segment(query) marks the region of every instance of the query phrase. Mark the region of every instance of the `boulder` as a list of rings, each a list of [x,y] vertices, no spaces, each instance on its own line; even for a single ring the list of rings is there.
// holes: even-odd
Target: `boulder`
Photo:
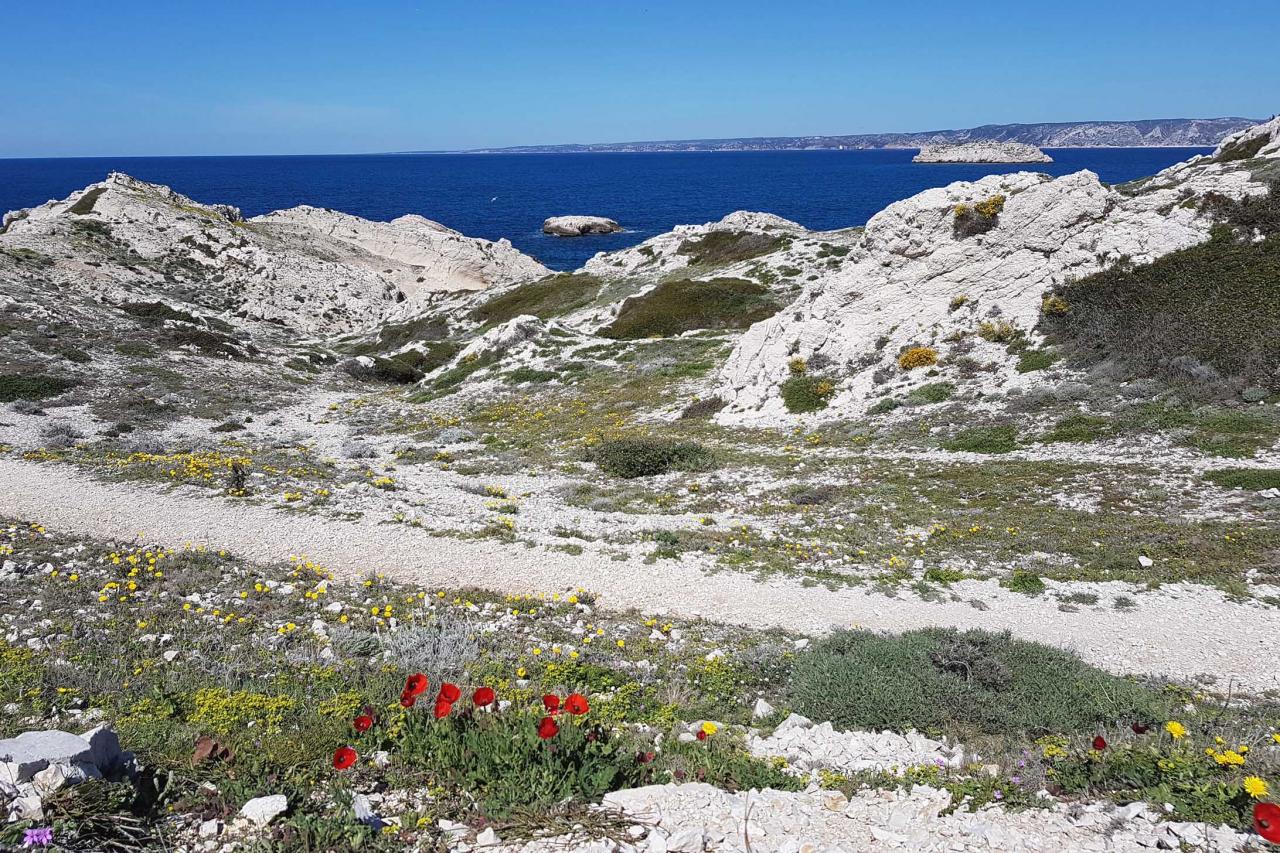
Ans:
[[[542,228],[543,233],[554,236],[569,237],[620,232],[624,229],[614,220],[602,217],[573,215],[552,217],[545,220]]]
[[[80,736],[58,730],[26,732],[10,739],[0,740],[0,764],[8,765],[3,770],[5,780],[16,783],[31,782],[35,775],[52,764],[72,765],[79,764],[94,765],[94,749],[91,743]]]

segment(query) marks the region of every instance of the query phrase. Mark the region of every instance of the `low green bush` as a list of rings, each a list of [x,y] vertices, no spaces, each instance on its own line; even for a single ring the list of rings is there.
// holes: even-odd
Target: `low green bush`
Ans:
[[[729,278],[716,278],[708,281],[682,279],[665,281],[642,295],[628,299],[623,303],[615,320],[599,332],[601,336],[618,340],[633,340],[654,337],[668,337],[699,329],[744,329],[775,314],[781,307],[773,298],[768,287],[748,280]]]
[[[902,403],[897,399],[889,397],[885,397],[873,405],[868,410],[868,414],[873,415],[877,415],[887,413],[895,410],[901,407]]]
[[[834,394],[835,388],[834,382],[827,377],[815,375],[799,374],[790,376],[780,387],[780,394],[788,411],[795,414],[814,412],[824,409],[828,406],[830,397]]]
[[[604,472],[616,477],[631,478],[660,475],[674,470],[683,471],[708,470],[714,466],[715,458],[711,451],[696,442],[680,442],[668,439],[640,437],[606,440],[595,447],[589,456]]]
[[[0,374],[0,402],[13,402],[19,400],[41,400],[56,396],[74,387],[77,383],[72,380],[40,374]]]
[[[1074,414],[1061,419],[1056,423],[1052,429],[1041,437],[1040,441],[1044,443],[1066,442],[1071,443],[1087,443],[1095,441],[1107,434],[1109,423],[1105,418],[1081,414]]]
[[[517,287],[485,302],[471,311],[472,318],[488,325],[497,325],[521,315],[532,315],[545,319],[563,315],[588,304],[598,295],[602,282],[592,275],[562,273]]]
[[[143,320],[163,321],[168,320],[200,325],[200,321],[193,314],[175,309],[159,301],[150,302],[132,302],[121,304],[120,309],[126,313]]]
[[[1046,350],[1026,350],[1020,353],[1017,368],[1018,373],[1028,373],[1048,369],[1059,359],[1057,355]]]
[[[753,232],[715,231],[696,239],[685,239],[677,248],[677,253],[689,257],[690,266],[724,266],[774,252],[784,247],[788,241],[783,237]]]
[[[1000,586],[1015,592],[1027,595],[1035,596],[1045,593],[1046,585],[1041,577],[1031,572],[1015,569],[1010,577],[1000,581]]]
[[[502,376],[503,380],[509,384],[519,384],[527,382],[544,383],[558,379],[559,375],[555,371],[538,369],[526,366],[513,369]]]
[[[1060,315],[1041,314],[1040,328],[1073,366],[1088,367],[1109,361],[1121,378],[1153,376],[1180,383],[1196,383],[1223,394],[1253,385],[1273,392],[1280,389],[1280,378],[1273,367],[1280,359],[1280,233],[1280,191],[1273,186],[1269,194],[1242,202],[1210,199],[1204,203],[1206,212],[1223,220],[1208,241],[1140,266],[1121,261],[1101,272],[1061,286],[1053,294],[1069,303],[1072,310]]]
[[[1213,471],[1205,475],[1206,480],[1224,488],[1239,488],[1258,491],[1275,488],[1280,488],[1280,470],[1269,469],[1232,468]]]
[[[969,452],[987,454],[998,454],[1010,452],[1018,448],[1018,431],[1014,425],[996,425],[970,428],[961,431],[952,438],[943,442],[942,447],[946,450],[954,452]]]
[[[932,733],[964,731],[1031,734],[1092,731],[1097,725],[1122,720],[1147,721],[1167,718],[1168,703],[1156,692],[1088,665],[1069,652],[1013,638],[1010,634],[932,628],[892,636],[863,631],[841,631],[819,641],[795,660],[790,686],[790,701],[795,710],[813,719],[830,720],[840,729],[916,729]]]
[[[907,396],[905,402],[909,405],[923,405],[939,403],[950,399],[955,390],[955,385],[949,382],[937,382],[920,386],[912,390]]]

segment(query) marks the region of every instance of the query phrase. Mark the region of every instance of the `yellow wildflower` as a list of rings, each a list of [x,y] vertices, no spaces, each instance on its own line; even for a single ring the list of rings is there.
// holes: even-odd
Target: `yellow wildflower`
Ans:
[[[1250,776],[1243,779],[1243,788],[1253,799],[1260,799],[1269,795],[1269,787],[1266,781],[1256,776]]]
[[[1182,724],[1176,721],[1167,721],[1164,727],[1166,732],[1175,740],[1181,739],[1187,735],[1187,730]]]

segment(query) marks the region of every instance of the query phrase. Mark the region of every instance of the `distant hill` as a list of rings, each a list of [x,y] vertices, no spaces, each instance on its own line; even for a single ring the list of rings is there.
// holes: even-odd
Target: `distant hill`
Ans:
[[[929,144],[957,143],[983,140],[1020,142],[1040,147],[1136,147],[1215,146],[1228,135],[1259,123],[1257,119],[1229,117],[1205,119],[1175,119],[987,125],[968,129],[899,133],[788,137],[764,137],[535,146],[477,149],[472,153],[562,153],[585,152],[795,150],[818,149],[916,148]]]

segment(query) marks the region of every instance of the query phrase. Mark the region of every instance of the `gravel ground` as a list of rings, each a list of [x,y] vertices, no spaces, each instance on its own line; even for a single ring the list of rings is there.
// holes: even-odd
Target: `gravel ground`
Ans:
[[[1090,662],[1119,673],[1147,673],[1185,679],[1212,674],[1218,687],[1257,692],[1280,689],[1280,663],[1272,652],[1280,632],[1280,610],[1257,602],[1231,602],[1213,588],[1176,584],[1141,594],[1133,609],[1093,608],[1061,613],[1053,596],[1030,597],[1004,590],[991,581],[963,581],[952,589],[962,601],[930,602],[905,596],[892,598],[859,588],[829,590],[786,579],[755,580],[737,572],[708,573],[686,561],[603,560],[488,540],[464,540],[435,536],[422,530],[367,521],[337,522],[204,497],[189,489],[162,491],[139,485],[99,482],[66,467],[0,459],[0,514],[39,521],[54,530],[126,539],[139,535],[165,544],[202,543],[267,563],[300,553],[352,579],[376,571],[421,585],[473,586],[526,594],[584,587],[598,595],[601,606],[704,618],[756,627],[782,626],[811,634],[849,626],[898,631],[936,625],[1011,631],[1020,637],[1071,649]],[[980,597],[988,609],[981,610],[965,602]]]

